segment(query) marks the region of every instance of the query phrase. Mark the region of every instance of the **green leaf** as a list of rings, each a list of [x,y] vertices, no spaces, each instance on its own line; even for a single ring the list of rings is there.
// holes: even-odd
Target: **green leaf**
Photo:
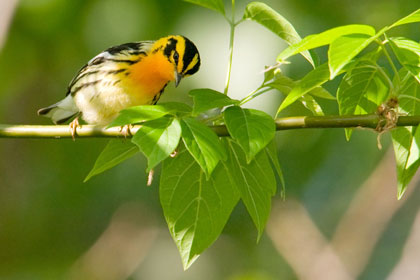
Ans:
[[[191,106],[181,102],[168,102],[166,103],[161,103],[158,105],[151,105],[154,106],[162,106],[168,110],[169,114],[174,116],[181,117],[187,116],[191,115],[192,110]]]
[[[276,89],[283,93],[283,94],[288,95],[295,85],[296,85],[297,81],[295,81],[289,77],[285,76],[282,72],[278,71],[272,76],[272,81],[268,82],[269,81],[264,81],[266,86],[271,88]]]
[[[181,256],[184,268],[187,269],[199,256],[202,252],[206,249],[218,238],[230,216],[232,211],[239,199],[239,195],[232,181],[227,166],[220,164],[216,167],[209,180],[205,180],[205,174],[197,163],[185,149],[181,148],[179,152],[175,158],[169,158],[164,161],[161,174],[159,194],[163,212],[171,234],[177,246]]]
[[[273,67],[265,66],[264,75],[264,79],[263,84],[264,84],[273,79],[275,75],[275,73],[280,72],[281,74],[281,70],[279,68],[275,67]]]
[[[130,124],[140,123],[146,121],[157,119],[169,114],[172,115],[185,115],[191,113],[191,107],[183,103],[175,102],[170,102],[157,105],[146,105],[134,106],[120,111],[119,115],[108,127],[122,126]]]
[[[390,38],[389,40],[392,48],[400,63],[420,82],[420,44],[412,40],[404,38]]]
[[[400,199],[404,193],[409,183],[420,166],[419,154],[420,156],[420,131],[419,127],[398,127],[398,128],[391,130],[395,156],[397,165],[398,197]],[[420,97],[420,84],[409,74],[405,71],[400,71],[400,76],[403,77],[401,87],[399,102],[399,110],[402,115],[420,115],[420,103],[417,101]],[[416,99],[408,98],[402,98],[402,96],[410,96]]]
[[[320,86],[311,90],[308,94],[312,95],[313,96],[329,100],[336,100],[336,97],[332,95],[329,91]]]
[[[285,198],[286,192],[286,187],[284,178],[283,173],[281,169],[280,163],[278,159],[277,146],[275,139],[274,139],[266,146],[265,150],[267,155],[274,167],[281,184],[282,188],[281,195],[282,198]]]
[[[278,90],[284,94],[287,95],[289,94],[299,81],[295,81],[291,79],[291,78],[284,75],[279,71],[278,71],[270,78],[274,81],[269,82],[269,80],[265,80],[264,82],[265,86]],[[317,97],[330,100],[335,100],[336,98],[332,95],[327,90],[320,86],[318,86],[309,91],[308,94]]]
[[[330,29],[318,34],[310,35],[305,38],[299,42],[290,46],[280,53],[278,57],[277,56],[277,61],[282,62],[286,60],[289,57],[306,50],[312,49],[329,44],[335,40],[339,37],[350,34],[364,34],[372,36],[375,35],[375,29],[368,25],[347,25]]]
[[[243,109],[238,106],[233,106],[226,109],[223,113],[225,122],[230,135],[240,145],[247,155],[247,161],[250,162],[273,138],[275,134],[275,129],[276,129],[274,121],[272,117],[266,113],[255,109]]]
[[[396,162],[397,164],[398,196],[398,200],[402,197],[409,183],[413,177],[420,166],[420,162],[419,158],[420,150],[419,146],[420,142],[420,131],[419,127],[399,127],[391,131]]]
[[[290,105],[310,91],[320,86],[324,83],[329,80],[330,72],[327,63],[324,63],[311,71],[302,79],[301,79],[283,101],[278,110],[277,115],[285,108]]]
[[[239,189],[240,196],[246,207],[258,231],[258,241],[261,236],[265,227],[271,208],[271,198],[276,192],[276,180],[271,166],[266,154],[264,151],[256,155],[252,161],[248,164],[246,161],[246,156],[241,148],[237,144],[232,141],[228,141],[230,146],[229,151],[228,161],[223,163],[231,175],[231,179],[234,181],[234,185]]]
[[[312,96],[308,95],[305,95],[300,98],[300,101],[304,107],[311,111],[314,115],[319,116],[323,116],[325,115],[320,105],[319,104]]]
[[[274,77],[273,81],[265,85],[269,87],[278,90],[286,95],[288,95],[296,85],[299,81],[294,81],[290,78],[278,72]],[[311,111],[315,115],[324,115],[322,108],[315,99],[311,96],[307,95],[303,95],[297,99],[302,103],[302,105],[306,108]],[[327,99],[331,99],[335,100],[335,98],[327,91],[320,86],[319,86],[310,90],[308,93],[309,94],[323,98]]]
[[[181,135],[181,126],[177,118],[163,117],[161,118],[143,123],[141,127],[133,137],[132,142],[138,146],[148,160],[148,166],[147,171],[149,171],[166,158],[175,150],[178,145]]]
[[[270,7],[264,3],[258,2],[250,2],[246,7],[244,15],[244,19],[250,19],[255,21],[262,25],[277,35],[284,40],[290,45],[295,44],[301,41],[301,38],[291,23],[286,19]],[[314,59],[308,51],[303,50],[301,53],[313,66],[315,66]]]
[[[213,130],[196,119],[190,118],[186,118],[181,121],[182,133],[183,141],[186,147],[205,173],[208,179],[220,160],[226,160],[226,152],[219,139]]]
[[[384,77],[379,66],[369,61],[361,61],[344,76],[339,86],[337,93],[337,100],[338,102],[340,115],[358,115],[372,113],[376,112],[378,106],[384,102],[388,96],[389,92],[388,82]],[[346,129],[346,137],[348,141],[351,137],[352,129]]]
[[[390,26],[390,28],[391,28],[402,25],[410,23],[419,22],[420,22],[420,8],[409,15],[399,20]]]
[[[206,8],[214,10],[222,14],[223,15],[225,15],[225,11],[224,4],[222,0],[183,0]]]
[[[237,105],[241,102],[230,98],[224,94],[211,89],[194,89],[189,92],[189,95],[193,97],[194,103],[193,110],[193,114],[196,115],[211,109],[216,108],[222,107],[230,105]]]
[[[354,34],[342,36],[338,38],[332,42],[329,49],[328,54],[330,73],[330,78],[331,80],[341,73],[341,70],[357,55],[364,49],[372,42],[380,36],[384,32],[380,31],[376,36],[371,36],[364,34]]]
[[[123,140],[119,139],[113,139],[115,140],[110,140],[104,149],[98,157],[92,169],[86,177],[84,182],[88,181],[90,178],[103,172],[115,166],[139,152],[139,150],[137,146],[128,141]]]
[[[340,115],[358,115],[372,113],[376,112],[378,106],[384,102],[388,96],[389,90],[388,82],[383,75],[380,66],[367,61],[363,61],[359,63],[343,77],[337,92],[337,100],[339,105]]]

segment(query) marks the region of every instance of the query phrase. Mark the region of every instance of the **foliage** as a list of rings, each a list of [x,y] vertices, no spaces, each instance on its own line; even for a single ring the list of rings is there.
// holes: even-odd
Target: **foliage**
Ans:
[[[276,175],[284,187],[283,175],[277,157],[276,145],[272,145],[275,134],[275,123],[272,117],[261,111],[243,108],[242,105],[272,89],[280,91],[285,97],[276,114],[280,115],[285,108],[297,102],[306,107],[312,114],[323,115],[325,111],[318,99],[336,100],[341,115],[356,114],[380,114],[387,125],[377,127],[379,131],[393,127],[399,114],[415,115],[420,113],[418,108],[420,73],[420,44],[407,38],[388,38],[388,32],[395,27],[420,21],[420,10],[378,31],[368,25],[349,25],[337,27],[301,39],[292,24],[285,18],[264,3],[250,2],[245,9],[243,18],[236,22],[226,17],[223,1],[207,0],[187,0],[192,3],[220,12],[230,22],[231,32],[244,20],[252,20],[262,25],[291,45],[278,55],[276,65],[266,68],[264,79],[260,86],[241,100],[233,100],[223,93],[210,89],[195,89],[190,92],[194,103],[193,108],[181,103],[139,106],[123,110],[120,115],[110,126],[120,126],[130,124],[142,124],[130,143],[112,141],[102,152],[86,180],[108,169],[140,151],[148,158],[148,171],[163,162],[160,184],[160,199],[170,232],[178,247],[186,270],[199,255],[217,239],[236,204],[242,200],[261,237],[271,208],[271,198],[276,192]],[[398,184],[398,198],[402,196],[409,182],[420,165],[419,154],[420,129],[416,128],[399,128],[391,131],[397,162]],[[282,73],[280,68],[294,54],[302,54],[314,68],[299,80],[294,80]],[[225,124],[230,135],[228,139],[220,139],[209,125]],[[313,49],[328,45],[327,61],[320,65]],[[321,86],[334,79],[341,79],[334,96]],[[212,109],[217,109],[218,115],[209,117],[204,113]],[[398,60],[401,70],[390,56],[390,50]],[[351,138],[351,129],[346,129],[347,140]]]

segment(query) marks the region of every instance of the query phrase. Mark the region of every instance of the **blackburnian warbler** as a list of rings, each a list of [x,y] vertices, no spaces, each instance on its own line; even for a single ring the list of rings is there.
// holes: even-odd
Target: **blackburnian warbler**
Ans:
[[[151,104],[156,104],[169,81],[175,81],[176,87],[182,78],[196,73],[200,66],[200,58],[197,48],[187,37],[177,36],[164,37],[156,41],[145,41],[123,44],[109,48],[90,60],[77,74],[70,83],[66,97],[62,100],[48,107],[39,110],[38,114],[51,118],[55,124],[61,124],[75,117],[74,126],[78,125],[77,120],[79,116],[89,124],[109,124],[118,114],[121,110],[131,106]]]

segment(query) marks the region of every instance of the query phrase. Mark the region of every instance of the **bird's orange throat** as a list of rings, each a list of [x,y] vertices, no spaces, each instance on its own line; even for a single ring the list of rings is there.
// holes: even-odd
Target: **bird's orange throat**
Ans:
[[[133,65],[130,72],[131,79],[135,86],[140,88],[139,93],[145,95],[149,96],[152,98],[170,81],[174,81],[174,66],[168,61],[167,57],[160,52],[151,53],[147,56],[143,57],[141,61]]]

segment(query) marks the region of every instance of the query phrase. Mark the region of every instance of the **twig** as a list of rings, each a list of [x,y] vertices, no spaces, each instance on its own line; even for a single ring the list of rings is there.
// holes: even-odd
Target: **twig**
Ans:
[[[342,128],[361,127],[377,129],[379,123],[383,122],[383,117],[376,114],[370,114],[368,115],[332,116],[302,116],[279,118],[275,120],[277,130],[285,130],[303,128]],[[0,124],[0,138],[50,138],[59,139],[72,137],[71,132],[68,125],[22,125]],[[76,138],[103,138],[124,137],[121,133],[119,127],[109,128],[107,130],[106,126],[86,125],[82,125],[77,129]],[[420,116],[400,116],[397,121],[396,126],[416,126],[420,124]],[[222,125],[210,126],[218,136],[229,136],[226,126]],[[140,125],[134,125],[130,131],[134,135],[140,127]],[[127,138],[132,137],[128,134]]]

